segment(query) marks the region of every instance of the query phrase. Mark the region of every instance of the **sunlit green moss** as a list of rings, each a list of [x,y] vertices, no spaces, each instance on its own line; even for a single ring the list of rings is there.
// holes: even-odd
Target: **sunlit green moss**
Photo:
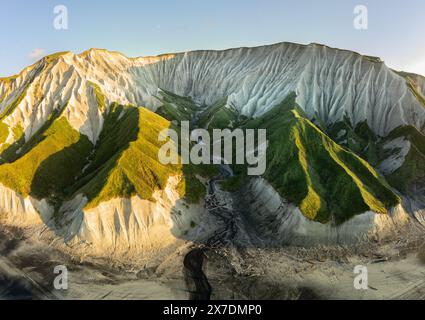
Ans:
[[[341,121],[334,123],[325,129],[326,133],[336,142],[340,145],[348,149],[375,166],[379,163],[380,157],[379,140],[367,123],[367,121],[360,122],[355,126],[352,125],[350,120],[346,117]]]
[[[54,122],[54,121],[60,117],[67,104],[62,105],[64,106],[59,107],[52,111],[47,120],[39,130],[34,134],[31,137],[27,142],[24,136],[22,126],[19,124],[12,129],[14,135],[15,141],[13,144],[6,146],[1,151],[1,159],[0,163],[9,162],[14,162],[20,157],[24,155],[28,152],[40,142],[45,138],[45,133],[50,127]]]

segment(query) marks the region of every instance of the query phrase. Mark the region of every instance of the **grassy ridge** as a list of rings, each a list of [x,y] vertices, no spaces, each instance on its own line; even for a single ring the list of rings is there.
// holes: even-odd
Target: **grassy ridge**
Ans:
[[[89,199],[88,207],[95,207],[100,203],[118,197],[128,198],[136,194],[145,199],[151,199],[154,191],[160,189],[164,189],[170,176],[181,174],[181,166],[163,165],[158,161],[158,151],[162,144],[158,139],[159,132],[170,125],[169,121],[144,108],[138,108],[131,106],[122,106],[114,104],[106,117],[105,124],[93,157],[84,175],[73,188],[76,193],[84,193]]]
[[[30,151],[46,137],[45,133],[52,125],[61,115],[66,106],[66,104],[54,110],[53,110],[47,120],[39,130],[26,142],[22,125],[19,124],[12,128],[12,132],[14,136],[15,143],[8,145],[4,145],[1,150],[0,160],[0,164],[7,162],[11,163],[15,161]]]
[[[27,142],[21,126],[10,128],[0,121],[0,144],[2,142],[0,169],[0,182],[26,196],[30,195],[36,198],[45,198],[56,204],[71,198],[77,193],[84,193],[89,199],[88,206],[93,206],[116,197],[130,197],[136,194],[146,199],[151,199],[154,190],[164,189],[170,175],[185,175],[179,186],[179,192],[190,202],[198,202],[205,193],[205,188],[195,175],[205,173],[199,168],[161,165],[158,160],[158,151],[161,145],[158,140],[158,134],[162,129],[170,127],[171,123],[164,118],[143,108],[113,104],[108,111],[106,107],[107,101],[99,86],[90,81],[89,85],[96,100],[99,109],[104,112],[105,122],[97,145],[93,146],[85,136],[81,135],[69,125],[66,119],[60,117],[65,106],[54,111],[44,125]],[[161,98],[164,104],[159,111],[168,119],[190,120],[197,107],[190,98],[182,97],[163,90]],[[31,79],[19,95],[0,113],[0,120],[5,118],[12,113],[23,99],[29,86],[34,79]],[[57,60],[63,53],[43,57],[46,66]],[[5,143],[10,131],[15,135],[15,142],[10,145]],[[8,78],[1,81],[6,83]]]
[[[267,153],[267,169],[264,176],[283,197],[299,206],[304,215],[310,219],[321,222],[325,222],[333,220],[340,224],[355,215],[370,210],[380,213],[386,213],[387,209],[399,203],[398,197],[391,191],[383,178],[379,176],[369,164],[353,153],[339,146],[305,117],[302,112],[295,104],[295,93],[279,105],[261,117],[250,121],[244,126],[248,128],[266,128],[269,145]]]
[[[425,177],[425,137],[419,130],[412,126],[401,126],[395,129],[388,135],[384,138],[377,137],[365,122],[359,123],[354,129],[348,120],[335,123],[327,129],[327,133],[337,142],[355,153],[374,166],[378,166],[383,161],[394,154],[400,152],[400,148],[387,149],[385,145],[395,139],[400,138],[410,142],[411,146],[400,168],[385,176],[388,183],[400,192],[406,195],[415,196],[414,184]]]
[[[197,177],[217,174],[216,166],[162,165],[158,160],[158,151],[162,144],[158,139],[159,131],[172,127],[179,133],[178,121],[191,119],[198,108],[190,98],[180,97],[164,90],[162,98],[164,104],[158,109],[159,115],[144,108],[114,104],[106,108],[106,100],[98,86],[91,84],[99,108],[103,110],[105,118],[104,125],[96,146],[92,145],[88,139],[72,128],[65,118],[60,116],[65,107],[57,109],[43,126],[29,141],[25,141],[22,128],[16,127],[11,130],[20,139],[1,154],[6,163],[0,165],[0,182],[24,195],[31,195],[39,199],[46,198],[57,205],[81,192],[89,199],[87,207],[94,207],[113,198],[128,198],[137,195],[145,199],[151,199],[155,191],[164,189],[170,176],[184,176],[178,187],[181,196],[189,202],[198,202],[206,193],[205,187]],[[370,210],[380,213],[386,213],[387,209],[399,203],[399,199],[390,189],[385,180],[364,160],[354,153],[339,145],[309,120],[295,102],[295,94],[292,94],[280,104],[259,118],[238,123],[237,113],[226,107],[226,98],[203,111],[200,117],[200,124],[211,129],[239,125],[243,128],[266,128],[269,142],[267,154],[267,169],[264,176],[283,197],[299,206],[304,215],[314,221],[323,222],[334,221],[340,224],[355,215]],[[371,148],[370,140],[376,144],[377,139],[365,123],[353,128],[347,123],[341,122],[332,129],[336,136],[340,130],[346,130],[345,145],[361,155],[370,156],[377,150]],[[230,190],[236,190],[244,183],[243,170],[235,170],[239,174],[223,185]],[[409,134],[411,139],[415,141],[415,149],[423,156],[424,145],[422,136],[414,132],[403,132],[398,134]],[[0,139],[6,140],[10,128],[0,123]],[[397,173],[410,180],[411,166]],[[413,176],[417,175],[423,162],[415,162],[416,170]]]
[[[25,196],[30,195],[38,199],[46,198],[52,203],[56,205],[82,192],[89,200],[87,207],[92,207],[114,198],[128,198],[136,194],[145,199],[152,199],[152,194],[157,190],[164,189],[170,176],[184,176],[178,187],[181,196],[186,198],[188,202],[198,202],[205,194],[205,188],[195,175],[206,175],[208,170],[201,166],[197,167],[176,165],[162,165],[158,160],[158,152],[163,143],[158,140],[159,132],[172,126],[171,122],[145,108],[112,104],[105,116],[104,126],[96,146],[92,145],[88,138],[72,128],[68,122],[61,114],[64,108],[58,109],[45,124],[28,142],[24,141],[22,128],[14,128],[15,135],[22,137],[2,154],[5,158],[0,166],[0,182]],[[7,126],[0,127],[5,140],[9,131]]]
[[[98,85],[94,83],[89,81],[89,85],[93,90],[96,100],[98,107],[102,112],[106,110],[106,98]]]
[[[38,143],[34,144],[33,148],[18,159],[11,163],[7,163],[0,166],[0,182],[6,186],[26,196],[31,195],[37,198],[50,198],[54,199],[63,195],[63,191],[81,170],[85,162],[85,158],[93,146],[87,138],[71,127],[67,120],[63,116],[53,122],[51,126],[42,134]]]
[[[169,176],[182,176],[178,189],[180,196],[186,198],[188,203],[198,203],[205,195],[205,186],[197,179],[196,175],[204,176],[212,174],[210,166],[174,165],[162,165],[158,159],[158,152],[163,143],[158,140],[159,132],[171,127],[177,131],[180,129],[164,118],[142,107],[124,106],[113,104],[106,118],[104,127],[89,166],[82,177],[73,188],[73,193],[84,193],[89,199],[88,207],[95,207],[100,203],[118,197],[128,198],[136,194],[145,199],[152,200],[152,195],[155,191],[165,189]]]
[[[379,140],[367,123],[367,121],[364,121],[353,126],[349,118],[345,117],[342,121],[337,122],[324,129],[326,133],[337,143],[355,153],[373,165],[377,165],[380,159],[380,151]]]

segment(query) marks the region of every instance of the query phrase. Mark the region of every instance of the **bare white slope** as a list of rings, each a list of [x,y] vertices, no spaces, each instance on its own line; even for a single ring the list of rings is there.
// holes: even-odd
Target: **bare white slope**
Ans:
[[[380,240],[389,237],[394,237],[402,231],[409,221],[409,216],[403,209],[401,205],[391,209],[387,214],[379,214],[369,211],[356,216],[340,225],[329,223],[324,224],[307,219],[301,212],[299,208],[288,202],[279,195],[267,181],[261,178],[254,178],[246,187],[245,196],[250,207],[250,214],[247,218],[252,224],[256,226],[256,229],[269,244],[279,246],[283,244],[287,244],[305,246],[320,244],[354,244],[361,241],[368,240]]]
[[[9,225],[20,226],[32,226],[40,224],[51,219],[54,209],[44,200],[40,201],[29,196],[25,197],[14,191],[0,184],[0,221]]]
[[[178,239],[185,239],[185,234],[193,228],[193,224],[198,224],[204,211],[203,204],[184,205],[176,189],[179,179],[175,177],[170,177],[166,188],[162,191],[156,191],[153,195],[153,201],[142,199],[136,195],[130,199],[117,198],[104,202],[93,208],[84,208],[88,200],[80,194],[72,200],[63,204],[58,214],[62,216],[61,223],[63,227],[61,232],[64,236],[65,240],[88,244],[92,253],[98,254],[113,253],[117,254],[156,251],[174,243]]]
[[[80,54],[66,53],[55,59],[44,59],[24,70],[13,80],[0,80],[0,113],[4,112],[18,97],[20,102],[2,121],[12,128],[19,124],[24,128],[26,139],[32,136],[46,121],[53,111],[65,106],[64,115],[73,127],[89,137],[92,142],[96,141],[102,129],[103,121],[91,82],[98,85],[109,103],[144,105],[154,111],[161,103],[156,97],[160,88],[185,96],[191,96],[198,104],[211,104],[227,96],[228,102],[244,114],[258,116],[280,102],[292,91],[296,91],[298,103],[311,118],[317,118],[326,123],[336,122],[347,116],[355,123],[366,120],[375,133],[383,136],[399,125],[410,124],[421,130],[425,123],[425,109],[407,86],[406,80],[377,59],[365,57],[356,53],[315,44],[306,46],[287,43],[280,43],[269,46],[233,49],[222,51],[199,51],[131,59],[117,53],[94,49]],[[155,203],[137,199],[115,199],[88,210],[84,209],[85,199],[77,198],[61,207],[62,213],[66,216],[64,234],[68,237],[86,241],[102,251],[126,251],[132,246],[146,247],[166,244],[186,231],[192,221],[180,221],[178,216],[171,218],[170,211],[179,201],[162,193]],[[395,221],[404,221],[404,217],[397,211],[388,217],[369,213],[356,217],[338,228],[309,221],[297,209],[287,205],[279,214],[283,220],[278,226],[282,237],[290,236],[302,243],[309,237],[329,242],[346,238],[348,242],[365,236],[365,232],[381,227],[392,231]],[[21,197],[9,190],[3,190],[0,209],[30,220],[37,220],[37,212],[50,213],[50,208],[39,208],[39,203]],[[274,190],[262,185],[256,192],[266,201]],[[399,158],[386,166],[393,171]],[[198,207],[190,217],[196,220],[199,215]],[[12,143],[14,138],[11,129],[7,143]],[[423,80],[420,84],[423,92],[425,87]],[[295,214],[283,214],[288,210]],[[270,200],[269,205],[279,202]],[[275,193],[272,199],[278,199]]]
[[[199,103],[211,104],[228,95],[228,102],[247,115],[259,115],[283,100],[290,91],[297,91],[298,102],[311,118],[316,117],[327,123],[338,121],[346,114],[355,123],[366,120],[377,134],[384,135],[399,125],[410,124],[421,129],[425,121],[425,110],[406,85],[406,80],[387,67],[384,63],[349,51],[334,49],[322,45],[312,44],[307,46],[288,43],[280,43],[274,45],[251,48],[241,48],[222,51],[199,51],[131,59],[117,53],[94,49],[80,54],[66,53],[53,62],[47,63],[45,59],[25,70],[11,83],[0,82],[0,111],[5,109],[28,86],[24,99],[5,122],[12,127],[18,123],[23,123],[27,137],[31,136],[44,122],[55,108],[68,103],[65,114],[74,128],[85,134],[93,141],[97,140],[103,120],[89,82],[97,83],[109,101],[142,105],[154,110],[160,104],[156,97],[159,87],[180,95],[193,97]]]

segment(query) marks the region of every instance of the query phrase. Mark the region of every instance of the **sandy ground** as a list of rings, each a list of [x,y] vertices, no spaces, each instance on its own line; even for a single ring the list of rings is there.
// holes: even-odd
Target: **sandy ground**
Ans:
[[[51,242],[47,242],[45,238],[40,240],[34,230],[25,230],[13,228],[0,227],[0,299],[137,299],[187,299],[188,295],[182,278],[176,271],[172,271],[178,277],[169,277],[156,265],[128,265],[115,261],[114,262],[104,259],[74,257],[68,252],[56,248]],[[59,265],[65,265],[68,270],[68,290],[56,290],[53,285],[55,277],[54,268]],[[174,268],[166,267],[169,272]],[[163,263],[167,264],[166,258]]]
[[[210,253],[210,263],[207,267],[207,275],[212,285],[216,290],[212,298],[241,299],[328,299],[371,300],[394,299],[425,299],[425,264],[418,256],[418,252],[421,248],[423,240],[419,238],[398,246],[395,242],[355,248],[337,247],[320,247],[308,249],[293,248],[277,249],[252,249],[219,251]],[[368,285],[366,290],[357,290],[354,285],[355,276],[354,269],[357,265],[366,266]],[[221,278],[224,273],[230,275],[225,279]],[[225,255],[225,260],[217,257]]]
[[[393,242],[372,244],[355,248],[339,247],[318,247],[309,249],[291,248],[260,249],[256,248],[241,249],[227,248],[207,251],[205,272],[213,289],[212,299],[425,299],[425,265],[418,257],[418,253],[423,243],[423,238],[419,236]],[[103,259],[75,257],[70,253],[58,248],[44,238],[40,239],[34,231],[0,227],[0,298],[37,299],[188,299],[182,271],[182,261],[185,254],[193,245],[189,243],[181,244],[150,264],[139,262],[132,264]],[[56,276],[52,271],[56,265],[66,265],[69,271],[69,278],[68,290],[55,290],[52,285]],[[368,271],[368,290],[355,290],[353,283],[355,275],[353,271],[356,265],[365,265]]]

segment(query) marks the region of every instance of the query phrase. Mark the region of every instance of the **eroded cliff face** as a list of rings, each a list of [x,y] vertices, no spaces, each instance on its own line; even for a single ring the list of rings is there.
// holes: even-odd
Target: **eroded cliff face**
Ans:
[[[195,204],[187,204],[181,197],[176,189],[181,177],[170,177],[166,189],[156,191],[151,200],[142,199],[138,195],[130,198],[115,198],[101,203],[93,208],[86,208],[87,198],[80,194],[74,198],[62,204],[57,212],[46,200],[37,200],[29,196],[25,197],[1,185],[1,197],[0,205],[2,209],[1,223],[18,227],[36,227],[44,224],[53,232],[71,245],[75,245],[86,254],[103,255],[113,254],[119,256],[140,253],[153,253],[172,245],[177,241],[187,238],[187,234],[198,225],[205,212],[203,202]]]
[[[117,198],[104,202],[93,208],[86,208],[87,199],[83,195],[78,195],[73,199],[63,204],[58,213],[60,220],[61,230],[66,241],[81,242],[89,244],[93,253],[100,254],[107,252],[130,254],[136,252],[158,251],[172,244],[178,239],[184,239],[188,232],[198,224],[204,212],[203,203],[193,204],[187,204],[181,197],[177,191],[177,186],[180,181],[181,177],[170,177],[166,189],[156,191],[151,200],[142,199],[137,195],[130,198]]]
[[[352,245],[364,241],[376,241],[399,236],[408,226],[410,218],[401,205],[395,207],[386,214],[379,214],[369,211],[359,215],[341,224],[330,222],[324,224],[307,219],[301,212],[299,208],[290,203],[279,195],[267,181],[261,178],[253,178],[245,187],[243,192],[246,202],[249,206],[249,214],[247,218],[256,228],[258,232],[269,246],[295,245],[302,246],[310,246],[320,244],[327,245],[331,244]]]
[[[25,226],[35,226],[43,223],[43,220],[46,221],[51,219],[54,210],[53,207],[48,204],[46,200],[39,200],[35,199],[30,196],[25,197],[17,192],[2,185],[0,185],[0,222],[20,227]]]
[[[296,102],[310,120],[324,129],[342,121],[348,121],[352,127],[365,122],[378,139],[386,137],[398,127],[411,126],[421,135],[425,129],[425,80],[422,76],[400,74],[390,69],[379,59],[316,44],[304,45],[281,43],[257,48],[241,48],[222,51],[199,51],[171,54],[154,57],[128,58],[121,54],[97,49],[93,49],[80,54],[62,53],[46,57],[13,77],[0,79],[0,147],[3,161],[8,162],[3,156],[4,151],[13,152],[10,162],[21,157],[20,151],[26,152],[40,140],[32,141],[59,114],[75,130],[95,147],[99,143],[112,104],[143,106],[154,111],[163,104],[161,90],[166,90],[180,96],[192,97],[194,106],[212,105],[226,97],[226,106],[245,116],[257,118],[266,113],[292,93],[296,92]],[[176,181],[170,178],[166,188],[158,188],[150,200],[137,195],[112,197],[88,208],[85,194],[77,194],[56,207],[45,198],[37,199],[32,195],[25,195],[1,185],[0,209],[4,222],[19,225],[31,225],[44,223],[55,229],[67,241],[87,242],[94,252],[149,250],[166,246],[178,239],[185,238],[204,215],[202,203],[188,205],[178,196]],[[405,224],[407,218],[401,206],[393,208],[388,215],[366,212],[339,226],[310,221],[292,204],[286,202],[265,180],[257,179],[249,185],[247,192],[256,200],[250,217],[273,243],[287,243],[291,238],[294,243],[346,243],[366,238],[383,237]],[[388,154],[375,166],[383,175],[397,175],[414,161],[420,167],[416,153],[418,144],[407,135],[397,135],[383,142]],[[423,208],[421,185],[422,171],[418,170],[414,183],[421,191],[418,199],[407,198],[403,204],[411,203],[409,213],[422,214]]]
[[[89,137],[92,142],[96,141],[102,126],[102,113],[97,103],[95,90],[97,85],[106,98],[105,105],[112,103],[142,105],[154,110],[161,104],[157,97],[159,87],[182,96],[190,96],[200,104],[210,105],[227,96],[228,103],[244,114],[258,116],[280,102],[291,92],[297,92],[297,102],[311,118],[316,118],[328,124],[338,121],[347,115],[354,124],[366,120],[375,133],[384,136],[397,126],[409,124],[422,129],[425,122],[425,110],[409,88],[405,78],[390,69],[377,58],[363,56],[353,52],[330,48],[316,43],[307,46],[288,43],[252,48],[241,48],[222,51],[198,51],[132,59],[119,54],[104,50],[92,49],[81,54],[65,53],[46,58],[26,69],[14,79],[0,81],[1,110],[5,111],[13,102],[19,102],[9,109],[3,121],[11,128],[19,124],[23,125],[26,139],[36,132],[47,119],[53,110],[66,105],[65,115],[73,127]],[[421,77],[417,77],[418,86],[423,90],[424,82]]]

